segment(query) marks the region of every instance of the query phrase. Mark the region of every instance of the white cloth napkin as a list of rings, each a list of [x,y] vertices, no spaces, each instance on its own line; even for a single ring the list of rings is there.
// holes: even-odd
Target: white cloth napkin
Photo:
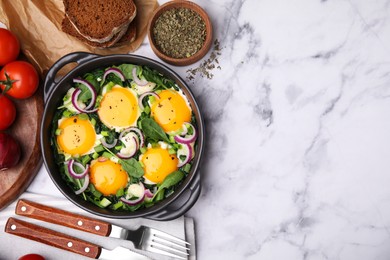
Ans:
[[[9,217],[17,218],[72,236],[94,243],[108,249],[112,249],[117,246],[129,244],[121,240],[99,236],[49,223],[16,215],[15,210],[16,201],[0,211],[0,259],[8,260],[17,259],[26,254],[34,253],[42,255],[48,260],[67,259],[67,260],[90,259],[73,253],[24,238],[10,234],[4,232],[5,225]],[[196,251],[194,222],[192,218],[183,217],[170,221],[159,222],[141,218],[124,220],[122,219],[110,219],[99,217],[84,211],[69,201],[63,198],[53,197],[26,192],[19,198],[22,198],[62,209],[72,212],[104,220],[111,223],[119,225],[126,228],[133,229],[137,228],[140,224],[152,227],[187,240],[191,245],[189,260],[196,260]],[[132,247],[133,251],[142,253],[152,259],[167,260],[172,258],[149,252],[138,250]]]

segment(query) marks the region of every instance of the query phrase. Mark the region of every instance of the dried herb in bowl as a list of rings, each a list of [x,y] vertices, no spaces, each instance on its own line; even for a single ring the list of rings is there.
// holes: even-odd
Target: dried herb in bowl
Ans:
[[[152,31],[153,39],[158,49],[166,55],[173,58],[187,58],[193,55],[199,51],[205,43],[206,35],[206,24],[200,15],[194,11],[188,8],[181,7],[179,8],[173,8],[164,12],[157,18]]]

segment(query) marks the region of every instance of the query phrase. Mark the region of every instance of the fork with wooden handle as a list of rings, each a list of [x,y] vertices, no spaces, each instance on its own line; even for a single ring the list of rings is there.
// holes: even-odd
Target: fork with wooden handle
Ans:
[[[142,226],[135,230],[131,230],[120,227],[104,221],[73,213],[56,208],[51,207],[27,200],[22,199],[17,202],[15,211],[17,215],[24,216],[68,227],[98,235],[131,241],[135,248],[142,250],[148,251],[173,257],[180,259],[186,259],[189,254],[189,243],[183,240],[171,235],[153,228]]]
[[[117,247],[112,250],[105,249],[99,246],[83,240],[46,228],[24,221],[10,217],[8,220],[5,227],[5,232],[39,242],[65,250],[88,257],[98,259],[137,260],[146,260],[150,258],[140,254],[133,252],[128,249],[121,247]]]

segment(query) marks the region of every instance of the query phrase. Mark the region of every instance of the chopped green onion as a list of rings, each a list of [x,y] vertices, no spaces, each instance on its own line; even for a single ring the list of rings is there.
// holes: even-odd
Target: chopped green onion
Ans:
[[[63,98],[64,103],[65,102],[69,100],[70,99],[70,95],[65,95]]]
[[[56,135],[58,136],[59,135],[63,132],[62,131],[61,129],[56,129],[55,134]]]
[[[91,192],[97,191],[96,190],[93,184],[91,182],[88,187]]]
[[[81,163],[84,165],[86,165],[91,159],[89,155],[87,155],[83,157]]]
[[[101,198],[103,194],[95,189],[96,190],[92,191],[92,194],[97,198]]]
[[[101,131],[101,134],[106,137],[107,136],[109,136],[109,132],[107,131]]]
[[[77,117],[82,120],[88,120],[89,118],[87,114],[83,113],[82,113],[77,116]]]
[[[147,150],[147,148],[145,147],[141,147],[140,150],[140,151],[143,155]]]
[[[112,202],[106,198],[104,198],[99,202],[100,206],[102,206],[104,208],[111,204]]]
[[[111,90],[113,87],[114,85],[115,87],[115,83],[113,82],[109,82],[108,85],[107,83],[105,87],[107,92]]]
[[[115,210],[116,210],[122,207],[123,205],[123,203],[124,202],[120,201],[116,203],[111,207]]]
[[[119,146],[115,146],[115,149],[119,151],[120,150],[121,150],[123,146],[121,145],[117,145]]]
[[[63,116],[67,118],[71,117],[72,116],[72,112],[68,110],[66,110],[63,112]]]
[[[157,99],[153,96],[149,96],[149,101],[152,105],[155,101]]]
[[[91,118],[90,121],[93,126],[97,125],[96,124],[96,120],[93,118]]]
[[[94,152],[93,156],[92,154],[93,159],[97,159],[99,156],[100,155],[96,152]]]
[[[108,159],[111,159],[112,155],[110,153],[106,152],[105,152],[101,155],[104,157]]]
[[[118,198],[123,196],[124,194],[124,189],[123,188],[119,189],[116,193],[116,197],[118,197]]]
[[[149,110],[151,109],[147,106],[144,107],[144,112],[147,114],[149,114],[151,110]]]
[[[172,148],[168,149],[168,151],[170,155],[175,154],[176,154],[176,150]]]
[[[188,164],[185,164],[183,168],[182,168],[184,172],[189,173],[189,172],[191,168],[191,164],[190,163],[186,163]]]
[[[99,153],[105,150],[103,145],[99,144],[101,145],[99,145],[94,148],[95,152]]]

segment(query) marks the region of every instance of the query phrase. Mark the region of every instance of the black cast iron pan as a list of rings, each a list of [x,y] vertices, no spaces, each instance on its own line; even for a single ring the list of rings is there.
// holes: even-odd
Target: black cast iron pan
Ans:
[[[41,145],[45,166],[52,180],[57,187],[71,202],[89,212],[103,217],[123,219],[127,219],[141,217],[162,221],[174,219],[181,216],[191,208],[197,200],[201,191],[200,172],[199,170],[205,142],[204,137],[205,132],[203,118],[199,108],[191,91],[183,80],[173,71],[164,65],[156,61],[144,57],[128,54],[122,55],[99,56],[94,54],[82,52],[74,52],[63,57],[54,64],[48,72],[44,85],[44,93],[45,107],[41,127]],[[189,174],[176,191],[169,197],[149,208],[139,210],[134,212],[122,211],[115,211],[107,209],[102,209],[78,196],[74,192],[65,182],[62,178],[54,160],[52,149],[50,143],[50,133],[53,117],[57,108],[62,101],[62,98],[71,86],[73,78],[80,76],[97,68],[104,68],[125,63],[129,63],[148,66],[162,73],[167,77],[173,79],[186,95],[190,103],[196,118],[199,135],[197,149],[192,168]],[[58,71],[69,63],[77,63],[77,66],[60,79],[56,79]]]

